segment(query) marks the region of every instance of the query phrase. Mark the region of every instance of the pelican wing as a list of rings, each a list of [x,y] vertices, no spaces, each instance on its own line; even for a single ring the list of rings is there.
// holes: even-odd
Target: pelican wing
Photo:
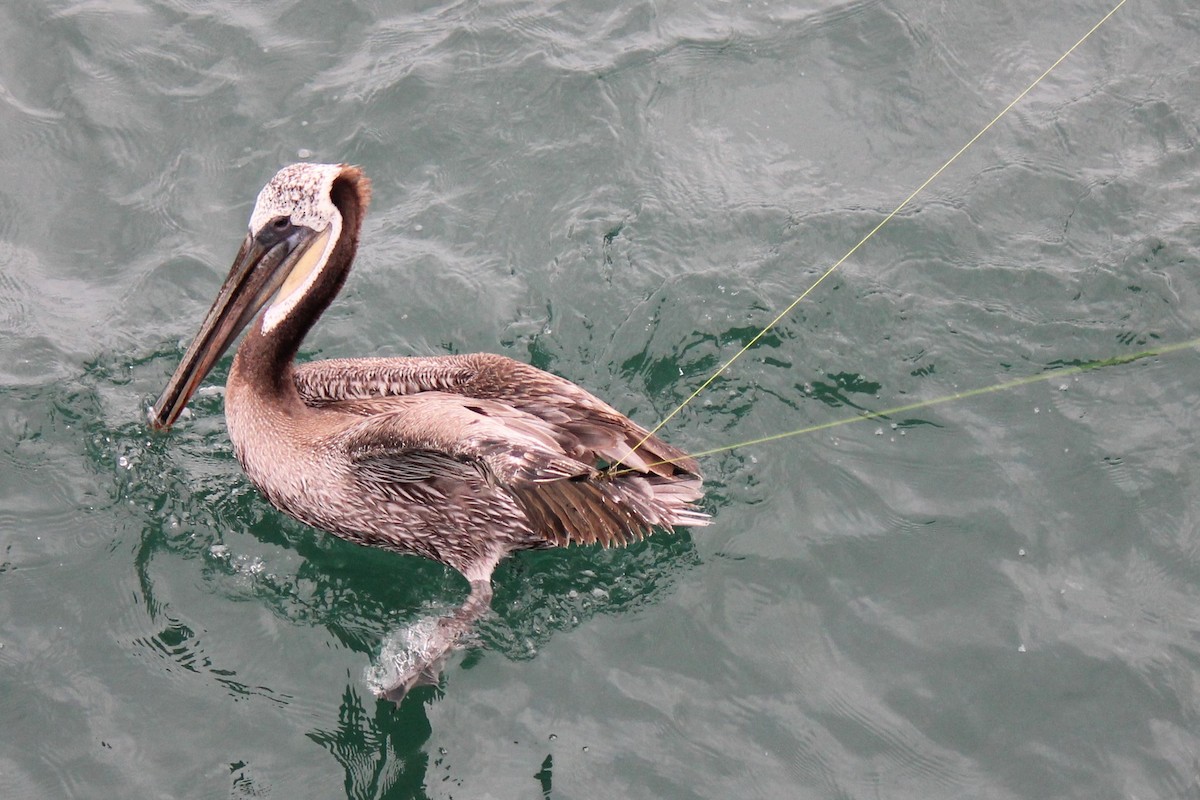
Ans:
[[[297,365],[293,379],[306,404],[317,407],[335,405],[366,415],[386,408],[375,401],[430,392],[439,392],[494,402],[545,422],[544,430],[569,457],[590,465],[619,463],[631,469],[663,476],[698,475],[697,463],[682,451],[653,436],[607,404],[567,380],[512,359],[494,354],[474,354],[458,356],[402,358],[336,359]]]
[[[543,421],[495,402],[430,391],[418,394],[358,401],[348,400],[336,404],[337,410],[363,416],[364,420],[352,424],[344,434],[347,450],[353,458],[373,457],[385,452],[430,451],[461,461],[474,462],[501,482],[554,480],[593,472],[591,466],[569,459],[557,445],[552,433]]]
[[[706,523],[708,518],[691,504],[701,496],[699,478],[633,473],[613,478],[601,474],[591,464],[575,459],[560,446],[553,424],[500,402],[440,392],[422,392],[418,394],[339,401],[336,407],[363,415],[338,437],[359,480],[410,498],[422,495],[431,503],[451,485],[475,485],[484,504],[486,490],[506,492],[524,513],[531,531],[548,544],[586,543],[623,544],[646,535],[656,526]],[[361,404],[368,404],[372,413],[364,414]]]

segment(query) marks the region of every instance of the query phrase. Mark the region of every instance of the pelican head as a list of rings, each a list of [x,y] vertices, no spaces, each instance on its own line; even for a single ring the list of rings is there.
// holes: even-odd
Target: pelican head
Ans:
[[[168,428],[175,422],[205,376],[238,336],[265,306],[258,333],[268,337],[297,313],[297,304],[310,294],[335,261],[339,269],[322,300],[324,304],[337,291],[353,256],[361,214],[369,197],[368,181],[357,168],[345,165],[297,163],[282,168],[260,191],[250,220],[248,231],[228,275],[193,342],[151,412],[151,424],[158,429]],[[353,236],[342,258],[332,258],[343,237],[345,197],[354,200]],[[323,309],[323,304],[301,321],[300,336]],[[348,195],[338,192],[343,184],[351,190]]]

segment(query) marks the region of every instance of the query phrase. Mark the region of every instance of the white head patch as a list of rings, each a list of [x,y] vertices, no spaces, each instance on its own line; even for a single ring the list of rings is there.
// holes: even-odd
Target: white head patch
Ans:
[[[259,194],[249,224],[250,231],[256,234],[273,219],[279,217],[290,217],[293,224],[305,226],[317,231],[323,231],[334,217],[339,216],[330,198],[332,185],[343,169],[343,165],[296,163],[282,168],[264,187]]]
[[[324,248],[300,285],[288,291],[287,284],[262,317],[262,331],[269,332],[289,314],[299,300],[309,291],[324,268],[341,232],[342,216],[331,200],[332,184],[342,172],[344,165],[297,163],[282,168],[259,193],[250,221],[250,233],[257,234],[276,217],[289,217],[294,225],[305,226],[319,233],[327,231]]]

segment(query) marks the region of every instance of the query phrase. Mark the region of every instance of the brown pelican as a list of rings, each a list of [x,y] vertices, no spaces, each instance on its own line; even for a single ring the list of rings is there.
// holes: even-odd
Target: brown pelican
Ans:
[[[703,496],[696,463],[568,380],[493,353],[434,357],[337,359],[295,365],[293,360],[306,333],[339,291],[353,261],[370,192],[369,180],[354,166],[301,163],[281,169],[259,193],[246,236],[218,296],[151,414],[155,428],[171,427],[208,372],[245,327],[250,327],[234,358],[224,398],[227,426],[235,455],[251,481],[275,507],[298,520],[355,542],[434,559],[459,571],[470,582],[470,596],[454,614],[438,620],[420,655],[384,694],[397,701],[415,684],[437,682],[442,660],[491,604],[491,574],[499,561],[514,550],[576,544],[620,545],[642,537],[657,527],[706,524],[708,517],[693,504]],[[603,469],[620,462],[619,472]]]

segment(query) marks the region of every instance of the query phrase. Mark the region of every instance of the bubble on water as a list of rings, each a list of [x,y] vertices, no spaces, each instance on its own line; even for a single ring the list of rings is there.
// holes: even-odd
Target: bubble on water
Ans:
[[[314,152],[306,148],[302,148],[297,151],[297,156],[302,159],[307,159],[312,158]]]
[[[209,549],[210,555],[214,558],[222,560],[227,560],[230,555],[230,549],[227,545],[219,544],[214,544]]]
[[[1026,651],[1026,647],[1024,644],[1020,644],[1018,648],[1018,652],[1021,653],[1025,653]]]

